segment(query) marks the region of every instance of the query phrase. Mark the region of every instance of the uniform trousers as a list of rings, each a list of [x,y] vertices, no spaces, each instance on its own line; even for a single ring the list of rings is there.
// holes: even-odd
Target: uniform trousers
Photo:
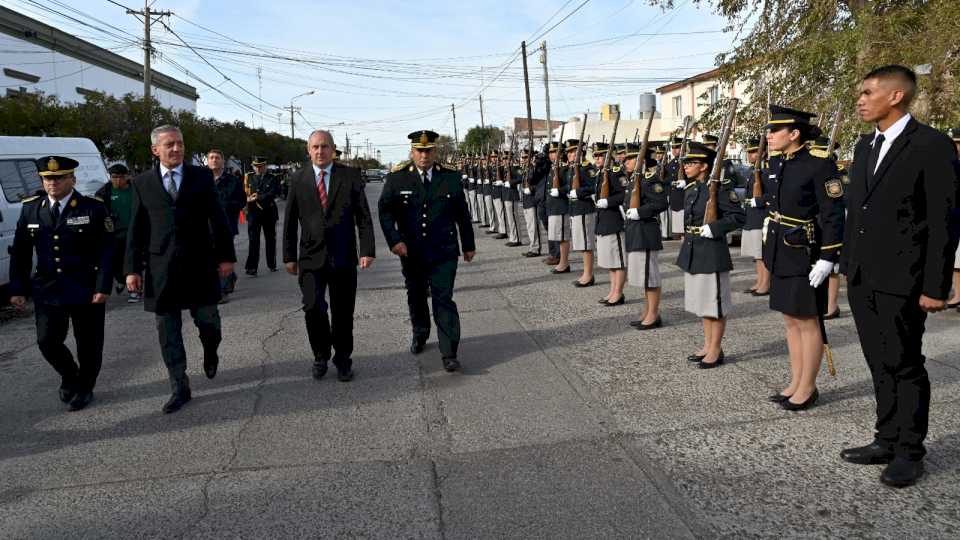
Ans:
[[[509,242],[515,243],[519,242],[519,232],[517,214],[517,207],[521,204],[517,201],[503,201],[504,209],[504,215],[506,224],[505,227]]]
[[[484,195],[484,202],[485,208],[487,215],[487,224],[491,229],[498,230],[499,226],[497,219],[496,209],[494,205],[494,200],[492,195]]]
[[[183,342],[182,329],[182,310],[177,309],[155,313],[158,334],[163,360],[167,368],[171,386],[174,392],[178,391],[181,385],[188,381],[186,373],[187,358]],[[216,352],[218,346],[222,339],[221,328],[221,320],[217,305],[213,305],[189,307],[189,311],[199,332],[199,337],[205,352]]]
[[[468,209],[471,216],[472,221],[478,221],[478,215],[476,205],[476,191],[473,186],[475,184],[469,184],[470,187],[467,191],[467,195]]]
[[[876,441],[899,456],[914,460],[920,460],[926,453],[923,442],[927,434],[930,399],[930,384],[922,351],[922,340],[927,315],[919,307],[919,295],[899,296],[874,290],[862,280],[859,272],[848,283],[848,298],[864,355],[872,376],[877,406]]]
[[[112,265],[114,281],[118,284],[125,285],[126,281],[126,275],[124,271],[124,265],[127,240],[126,230],[121,231],[115,231],[114,236],[114,247],[112,259]]]
[[[547,211],[545,202],[540,202],[537,206],[538,218],[543,229],[549,231],[549,217]],[[548,252],[549,256],[555,259],[559,259],[561,254],[560,245],[559,241],[550,240],[548,235]]]
[[[38,345],[43,357],[57,372],[61,377],[61,388],[82,392],[92,391],[101,368],[104,336],[105,304],[53,305],[37,302],[35,306],[35,315]],[[70,351],[64,344],[71,320],[77,349],[77,363]]]
[[[481,226],[487,227],[490,223],[485,202],[485,197],[479,189],[475,192],[475,206],[478,216],[477,218],[480,222]]]
[[[459,316],[456,303],[452,300],[458,263],[456,259],[435,263],[430,263],[419,258],[401,257],[401,265],[407,291],[407,299],[413,335],[426,341],[430,334],[430,313],[427,303],[428,288],[432,304],[434,321],[437,328],[439,348],[443,358],[456,358],[461,333]]]
[[[524,208],[524,217],[527,233],[529,240],[529,251],[539,253],[541,250],[541,237],[540,228],[537,215],[537,207]]]
[[[299,283],[303,297],[303,306],[308,337],[315,359],[327,361],[331,358],[331,348],[334,353],[333,362],[340,370],[347,370],[352,367],[353,327],[357,281],[357,271],[355,267],[338,269],[328,267],[320,270],[301,270],[299,278]],[[326,292],[329,287],[329,304]]]
[[[496,197],[498,198],[494,198],[494,205],[496,213],[497,223],[497,232],[500,234],[506,234],[506,230],[505,203],[502,198]]]
[[[263,219],[269,217],[260,212],[248,212],[247,216],[248,222],[248,235],[249,239],[248,256],[244,269],[254,271],[258,269],[260,258],[260,237],[262,229],[265,245],[266,264],[269,269],[277,269],[276,248],[276,227],[277,219]]]

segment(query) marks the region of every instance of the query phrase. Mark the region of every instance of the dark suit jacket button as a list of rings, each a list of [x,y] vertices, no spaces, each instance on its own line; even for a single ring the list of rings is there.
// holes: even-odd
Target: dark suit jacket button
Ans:
[[[862,235],[863,233],[864,235],[864,229],[862,228],[861,227],[858,231],[858,233]]]
[[[868,206],[867,205],[863,205],[862,208],[862,210],[866,211],[868,208]]]

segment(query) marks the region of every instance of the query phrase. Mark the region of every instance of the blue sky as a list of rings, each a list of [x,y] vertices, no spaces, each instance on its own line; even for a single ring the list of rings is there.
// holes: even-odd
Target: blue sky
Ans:
[[[731,49],[731,35],[720,32],[725,22],[705,8],[697,9],[687,0],[677,0],[677,8],[666,12],[641,0],[586,0],[558,0],[409,3],[392,1],[331,2],[292,0],[156,0],[152,8],[172,11],[177,15],[165,21],[179,38],[157,24],[152,32],[158,54],[154,68],[193,85],[199,90],[198,114],[228,121],[236,120],[289,134],[289,114],[281,110],[295,95],[314,90],[314,95],[298,98],[297,135],[303,137],[313,128],[332,129],[341,149],[347,137],[381,150],[384,161],[405,158],[407,132],[426,128],[453,136],[451,104],[456,104],[459,137],[480,121],[478,93],[483,93],[485,123],[501,126],[525,114],[521,62],[516,51],[523,39],[547,40],[552,116],[557,120],[588,110],[597,111],[602,103],[620,103],[625,115],[636,114],[638,94],[714,67],[715,54]],[[142,52],[133,40],[142,36],[142,23],[108,0],[8,0],[5,5],[141,62]],[[535,53],[528,57],[534,117],[545,117],[542,66]],[[143,0],[116,0],[118,4],[141,10]],[[180,42],[181,38],[222,72],[223,76]],[[86,22],[94,29],[68,19],[64,15]],[[579,7],[577,11],[551,30],[552,26]]]

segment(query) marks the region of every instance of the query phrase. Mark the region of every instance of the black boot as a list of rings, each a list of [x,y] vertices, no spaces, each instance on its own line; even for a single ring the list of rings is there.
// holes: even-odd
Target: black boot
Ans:
[[[182,379],[176,380],[173,384],[173,393],[170,399],[163,405],[162,410],[163,414],[168,414],[173,413],[179,410],[193,398],[189,386],[188,378],[184,375]]]

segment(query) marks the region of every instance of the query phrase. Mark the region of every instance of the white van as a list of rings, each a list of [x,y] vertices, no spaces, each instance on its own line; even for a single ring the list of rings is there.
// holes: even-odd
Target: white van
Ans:
[[[80,164],[75,173],[77,180],[75,189],[82,194],[92,196],[109,178],[100,152],[91,140],[83,138],[34,137],[0,136],[0,288],[5,288],[9,281],[9,259],[17,222],[20,216],[21,200],[42,190],[41,180],[37,172],[34,160],[47,155],[59,155],[77,160]]]

